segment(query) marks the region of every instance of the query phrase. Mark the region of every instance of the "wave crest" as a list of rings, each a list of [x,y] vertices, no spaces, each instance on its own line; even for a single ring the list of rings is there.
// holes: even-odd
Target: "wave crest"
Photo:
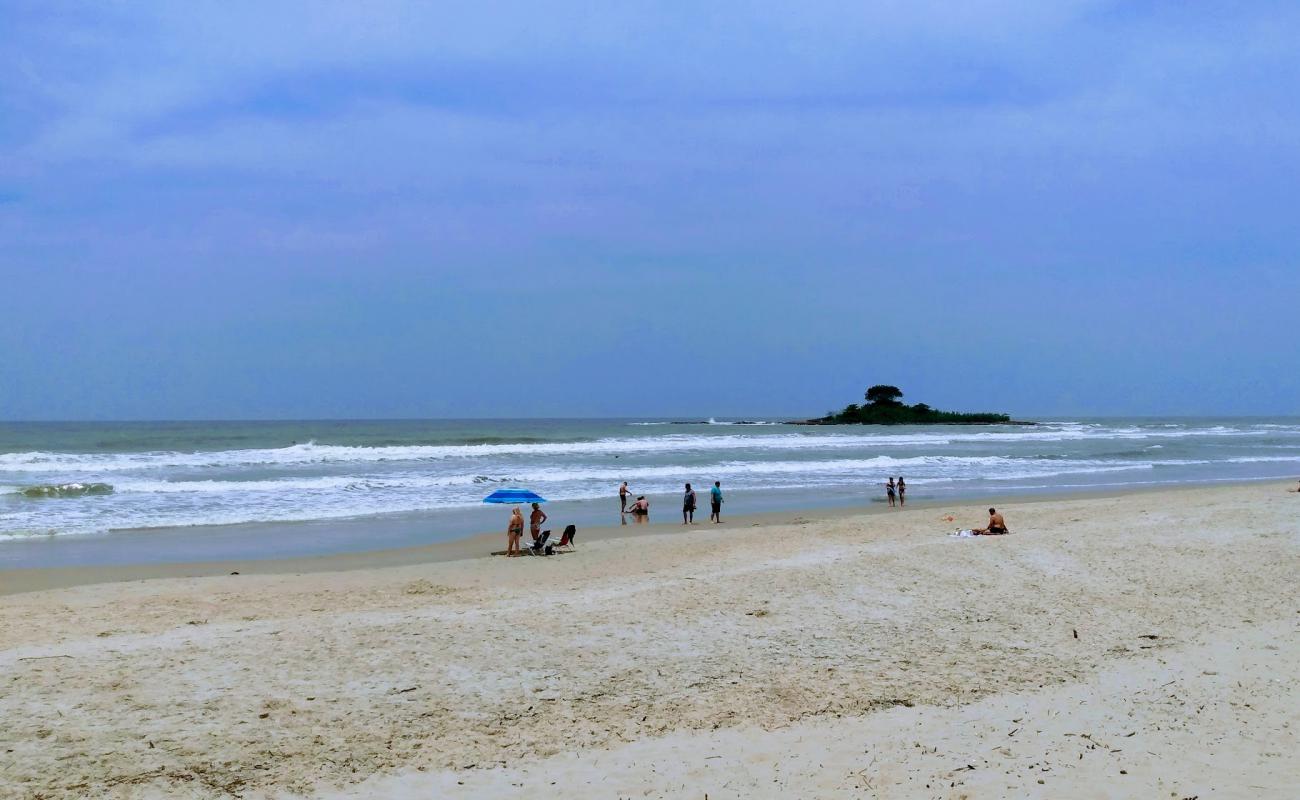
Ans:
[[[19,489],[18,493],[30,498],[62,498],[95,495],[105,495],[113,493],[114,488],[111,484],[97,482],[85,483],[75,483],[51,484],[30,486]]]

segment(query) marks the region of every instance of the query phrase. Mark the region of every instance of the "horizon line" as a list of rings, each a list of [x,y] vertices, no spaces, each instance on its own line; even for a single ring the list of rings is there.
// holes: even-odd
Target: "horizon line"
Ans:
[[[491,416],[475,417],[427,417],[411,416],[389,417],[200,417],[146,418],[140,417],[64,419],[48,418],[26,419],[0,419],[0,425],[19,424],[190,423],[263,423],[412,422],[502,422],[621,421],[682,422],[717,420],[729,421],[796,422],[817,418],[783,414],[665,415],[646,414],[629,416],[538,416],[516,417]],[[1300,413],[1258,414],[1188,413],[1144,414],[1037,414],[1012,415],[1027,421],[1069,421],[1064,418],[1103,419],[1233,419],[1300,418]],[[934,423],[939,424],[1016,424],[1014,420],[1007,423]],[[858,426],[870,423],[843,423]]]

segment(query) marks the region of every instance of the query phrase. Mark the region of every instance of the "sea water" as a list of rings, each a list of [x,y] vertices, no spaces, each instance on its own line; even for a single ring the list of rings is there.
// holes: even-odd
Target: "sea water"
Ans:
[[[887,476],[905,477],[912,501],[1286,478],[1300,476],[1300,418],[1171,419],[1043,419],[1032,425],[960,426],[799,426],[761,420],[543,420],[57,423],[0,423],[0,567],[44,563],[296,555],[420,544],[504,526],[501,508],[484,507],[481,500],[496,488],[520,485],[547,497],[553,521],[617,524],[617,487],[621,481],[650,498],[655,521],[677,517],[683,483],[690,481],[703,495],[716,479],[723,483],[729,513],[879,502]],[[50,548],[47,543],[75,541],[76,547]]]

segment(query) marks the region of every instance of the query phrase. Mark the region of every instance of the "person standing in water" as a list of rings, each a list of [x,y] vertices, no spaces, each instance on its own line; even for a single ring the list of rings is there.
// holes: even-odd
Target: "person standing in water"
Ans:
[[[683,499],[683,524],[693,524],[693,515],[696,509],[696,493],[692,488],[690,483],[686,483]]]
[[[716,523],[721,523],[720,515],[723,499],[719,481],[715,481],[713,487],[710,491],[711,495],[711,511],[710,520]]]
[[[903,476],[899,476],[897,482],[897,489],[899,506],[901,507],[905,505],[905,499],[906,485]]]
[[[896,503],[896,489],[893,477],[891,476],[888,480],[886,486],[889,507],[895,507]]]
[[[620,511],[621,515],[627,513],[627,502],[630,492],[627,481],[623,481],[619,489]]]

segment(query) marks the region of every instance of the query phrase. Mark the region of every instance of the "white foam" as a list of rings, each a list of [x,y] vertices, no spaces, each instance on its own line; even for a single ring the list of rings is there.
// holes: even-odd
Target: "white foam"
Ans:
[[[87,533],[115,529],[343,518],[477,506],[496,481],[528,486],[554,501],[609,498],[620,480],[629,480],[640,494],[677,497],[685,480],[706,485],[719,479],[732,490],[809,489],[876,493],[885,475],[905,475],[909,483],[939,491],[959,486],[1034,487],[1099,484],[1093,475],[1114,474],[1120,486],[1149,482],[1139,475],[1174,476],[1176,482],[1216,475],[1257,476],[1265,468],[1244,466],[1256,463],[1300,464],[1300,425],[1251,424],[1200,426],[1183,423],[1124,425],[1062,421],[1032,427],[852,428],[758,428],[688,426],[582,441],[364,447],[308,443],[288,447],[207,452],[69,453],[33,452],[0,454],[0,536]],[[117,491],[110,495],[34,500],[12,491],[32,484],[111,482]],[[1106,442],[1142,442],[1107,448]],[[673,423],[648,421],[629,425],[667,425]]]
[[[1300,426],[1187,427],[1171,428],[1107,427],[1092,423],[1061,422],[1008,429],[1004,427],[977,431],[946,427],[942,430],[897,432],[892,429],[807,428],[798,432],[707,433],[687,432],[650,436],[610,437],[592,441],[453,445],[414,445],[367,447],[305,443],[282,448],[183,453],[158,451],[120,454],[91,454],[32,452],[0,454],[0,473],[66,473],[83,470],[98,473],[178,468],[231,468],[325,464],[445,461],[500,456],[558,456],[663,454],[734,450],[766,451],[890,447],[940,447],[964,443],[1047,443],[1091,440],[1180,439],[1202,437],[1300,436]],[[739,423],[716,423],[732,427]]]
[[[812,431],[807,433],[699,434],[686,433],[644,437],[607,438],[593,441],[569,442],[365,447],[306,443],[282,448],[183,453],[158,451],[120,454],[92,454],[33,452],[0,454],[0,474],[65,473],[79,472],[102,473],[182,468],[238,468],[260,466],[437,461],[504,456],[555,456],[661,454],[732,450],[766,451],[916,446],[937,447],[960,443],[1062,442],[1083,439],[1183,438],[1197,436],[1232,436],[1277,435],[1277,430],[1257,431],[1222,428],[1164,431],[1129,429],[1102,429],[1062,425],[1007,431],[912,433],[857,433]]]

